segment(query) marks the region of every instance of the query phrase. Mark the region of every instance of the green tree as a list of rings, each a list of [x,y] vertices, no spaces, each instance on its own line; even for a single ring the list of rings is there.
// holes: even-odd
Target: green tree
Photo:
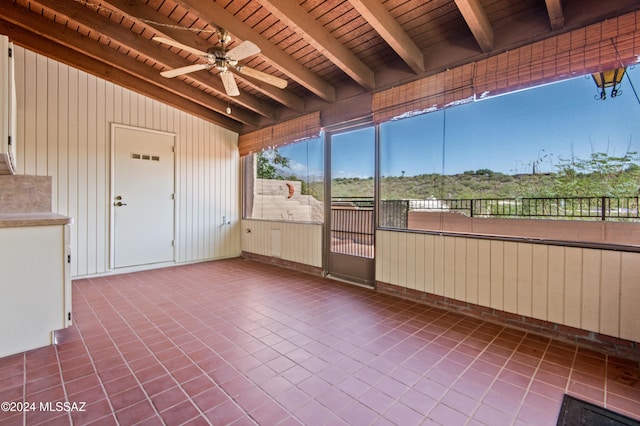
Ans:
[[[280,174],[279,169],[286,169],[290,168],[290,160],[286,157],[280,154],[278,150],[274,149],[275,150],[263,151],[257,154],[257,177],[261,179],[278,179],[282,180],[286,178]]]
[[[577,158],[569,160],[561,159],[558,168],[558,172],[552,186],[551,190],[555,196],[564,197],[574,196],[585,197],[594,197],[598,196],[619,197],[633,196],[637,195],[640,181],[640,169],[636,163],[637,159],[636,152],[628,152],[622,156],[611,156],[604,152],[591,153],[590,158],[584,159]]]
[[[479,169],[475,171],[475,174],[479,176],[484,176],[491,177],[495,174],[494,173],[491,169],[487,169],[485,168],[483,169]]]

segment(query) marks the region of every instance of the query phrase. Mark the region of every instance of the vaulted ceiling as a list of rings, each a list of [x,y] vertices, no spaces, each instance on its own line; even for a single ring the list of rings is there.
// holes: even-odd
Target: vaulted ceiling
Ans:
[[[367,111],[371,93],[635,10],[640,9],[639,0],[223,0],[3,0],[0,4],[0,33],[5,34],[16,44],[236,131],[241,134],[309,112],[320,111],[339,121]],[[202,68],[210,62],[198,54],[219,46],[220,28],[231,35],[228,57],[248,47],[247,40],[261,51],[238,60],[245,72],[230,67],[240,95],[229,96],[220,76],[222,68],[213,66],[171,78],[162,77],[161,72],[196,64]],[[285,81],[285,89],[268,84]],[[157,37],[164,37],[168,42],[158,41]]]

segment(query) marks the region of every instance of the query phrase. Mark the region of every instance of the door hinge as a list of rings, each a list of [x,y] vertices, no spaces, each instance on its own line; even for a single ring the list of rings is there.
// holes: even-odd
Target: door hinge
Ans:
[[[175,245],[175,240],[172,240],[171,242],[171,246],[174,247]]]
[[[12,141],[11,136],[8,136],[8,145],[10,146],[12,145]]]
[[[8,56],[11,57],[12,57],[12,48],[9,48],[8,51]]]
[[[68,255],[67,258],[67,263],[71,263],[71,255]]]
[[[71,319],[71,312],[68,312],[68,313],[67,317],[69,322]]]
[[[175,195],[173,192],[171,195],[171,199],[174,200],[175,200]]]
[[[175,153],[175,146],[172,146],[172,153]]]

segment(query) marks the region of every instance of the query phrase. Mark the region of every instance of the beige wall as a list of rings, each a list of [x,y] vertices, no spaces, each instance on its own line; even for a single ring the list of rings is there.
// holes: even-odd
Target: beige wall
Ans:
[[[74,255],[72,276],[82,276],[109,272],[110,172],[110,123],[116,123],[169,132],[176,134],[176,258],[179,263],[236,256],[240,254],[240,234],[239,161],[237,146],[237,134],[108,82],[18,47],[16,51],[16,80],[18,103],[18,132],[17,167],[20,174],[51,176],[53,180],[53,211],[73,217],[72,244]],[[231,225],[222,225],[223,216],[231,221]]]
[[[415,230],[435,230],[439,231],[508,236],[565,241],[572,241],[608,244],[635,245],[640,245],[640,224],[609,221],[580,221],[558,220],[529,219],[481,218],[471,218],[462,214],[447,212],[430,212],[410,211],[408,215],[408,228]]]
[[[376,280],[508,312],[640,342],[640,253],[622,252],[448,236],[408,232],[376,231]]]
[[[319,268],[322,268],[322,224],[313,224],[244,219],[242,223],[242,251],[281,259]]]

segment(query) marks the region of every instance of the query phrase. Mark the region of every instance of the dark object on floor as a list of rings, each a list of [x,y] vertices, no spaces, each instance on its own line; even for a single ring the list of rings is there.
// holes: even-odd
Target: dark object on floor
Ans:
[[[636,426],[640,426],[640,422],[628,417],[584,401],[565,395],[558,418],[557,426],[572,426],[576,425],[597,426],[617,426],[621,425]]]

